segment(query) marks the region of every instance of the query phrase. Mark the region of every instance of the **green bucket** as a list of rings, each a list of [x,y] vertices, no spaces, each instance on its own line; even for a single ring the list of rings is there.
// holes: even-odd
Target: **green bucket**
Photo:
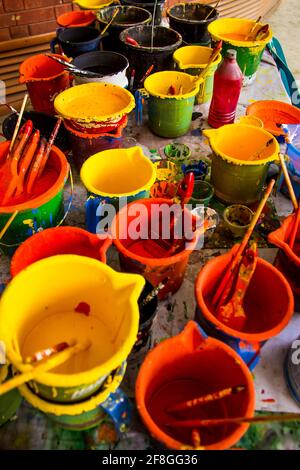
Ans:
[[[63,196],[63,189],[69,173],[69,165],[64,154],[57,147],[53,146],[45,171],[41,179],[42,191],[37,187],[34,192],[32,198],[25,202],[20,202],[13,205],[0,207],[0,228],[3,228],[17,210],[17,214],[7,229],[0,242],[0,248],[4,254],[11,255],[22,242],[28,238],[34,233],[43,229],[56,226],[60,223],[64,215]],[[8,150],[9,142],[0,143],[0,163],[6,157]]]

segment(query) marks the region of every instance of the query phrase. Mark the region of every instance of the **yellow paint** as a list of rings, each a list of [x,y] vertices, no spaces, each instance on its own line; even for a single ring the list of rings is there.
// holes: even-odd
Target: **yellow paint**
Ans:
[[[51,387],[74,387],[95,382],[102,376],[106,376],[126,359],[136,339],[138,329],[139,315],[137,300],[144,285],[144,280],[140,275],[118,273],[106,265],[90,258],[73,255],[59,255],[36,262],[18,274],[9,284],[0,301],[0,337],[6,344],[8,358],[19,371],[26,372],[29,366],[23,363],[23,357],[30,355],[35,351],[72,338],[92,340],[90,352],[82,356],[78,355],[78,363],[70,361],[56,371],[43,372],[38,375],[37,381]],[[80,302],[86,302],[90,307],[90,317],[74,311]]]
[[[178,67],[182,70],[193,68],[205,68],[207,65],[213,51],[213,49],[209,47],[199,46],[186,46],[178,49],[174,52],[173,57],[174,61],[178,64]],[[222,59],[221,53],[220,52],[211,65],[208,69],[207,73],[209,73],[212,68],[219,64]]]
[[[107,380],[97,395],[80,403],[64,405],[66,404],[51,403],[42,399],[33,393],[31,391],[26,385],[22,385],[19,389],[22,396],[35,408],[45,413],[50,413],[58,416],[65,415],[71,416],[78,415],[82,413],[90,411],[101,405],[108,397],[112,393],[118,388],[123,378],[125,370],[123,370],[123,374],[120,372],[122,368],[121,366],[114,375],[109,384]]]
[[[240,47],[250,47],[264,46],[271,40],[272,36],[272,32],[270,28],[268,33],[264,39],[260,40],[251,41],[251,40],[246,41],[245,38],[249,33],[255,22],[254,20],[243,19],[237,18],[222,18],[212,22],[208,26],[208,30],[214,40],[222,40],[235,46]],[[263,23],[258,23],[259,26],[263,26]]]
[[[112,0],[73,0],[73,3],[78,5],[82,8],[80,9],[93,10],[97,10],[110,5],[115,2]]]
[[[57,113],[67,119],[76,120],[82,122],[100,122],[115,119],[129,113],[135,106],[135,101],[133,95],[127,90],[115,85],[104,83],[86,83],[88,84],[79,85],[68,89],[59,94],[56,98],[54,104]]]
[[[265,143],[273,137],[270,133],[263,129],[251,125],[237,124],[230,124],[221,127],[218,129],[207,129],[203,130],[203,134],[209,139],[210,145],[215,154],[232,163],[244,165],[258,165],[267,163],[278,160],[280,148],[277,141],[274,137],[272,142],[261,154],[261,159],[248,160],[259,151]]]
[[[151,75],[145,80],[144,85],[146,92],[155,97],[173,99],[180,100],[192,97],[197,95],[199,91],[199,87],[202,82],[203,84],[203,78],[199,80],[195,77],[185,73],[173,71],[165,71],[161,72],[158,72]],[[174,86],[177,94],[173,95],[169,95],[168,91],[171,85]],[[182,87],[182,94],[178,94],[180,87]]]
[[[142,191],[149,190],[154,183],[156,178],[156,170],[155,166],[149,159],[144,156],[141,148],[137,146],[127,149],[116,149],[103,151],[92,156],[85,161],[81,169],[80,176],[84,185],[90,192],[104,196],[113,197],[130,196]]]

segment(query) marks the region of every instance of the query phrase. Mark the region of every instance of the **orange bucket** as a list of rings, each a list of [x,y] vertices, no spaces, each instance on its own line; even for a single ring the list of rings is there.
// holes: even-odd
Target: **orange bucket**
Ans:
[[[193,240],[188,245],[186,250],[184,241],[179,250],[176,250],[176,254],[168,255],[168,249],[166,249],[160,244],[160,240],[150,239],[133,239],[130,234],[130,226],[137,218],[141,213],[139,208],[143,208],[141,226],[144,224],[152,229],[152,218],[157,216],[162,207],[171,206],[174,204],[173,200],[161,198],[153,198],[134,201],[122,208],[116,215],[112,223],[112,231],[113,241],[119,252],[120,263],[123,271],[141,274],[155,287],[162,282],[166,285],[158,295],[160,299],[164,299],[169,292],[175,293],[182,284],[190,254],[196,246],[201,232],[196,232]],[[184,209],[186,217],[190,220],[195,220],[192,214],[186,209]]]
[[[200,447],[194,447],[191,441],[192,428],[174,427],[166,426],[173,420],[211,419],[244,416],[250,417],[254,415],[255,396],[254,383],[250,371],[234,350],[225,344],[215,339],[204,336],[195,322],[189,321],[182,333],[177,336],[165,340],[148,353],[140,369],[136,384],[136,397],[137,407],[145,425],[153,437],[171,449],[182,450],[223,450],[235,445],[248,429],[249,424],[230,425],[198,428],[200,435]],[[176,404],[238,385],[246,387],[243,391],[229,395],[221,399],[175,413],[167,410]]]
[[[288,240],[290,239],[294,224],[296,215],[294,214],[286,218],[279,229],[269,234],[268,241],[276,246],[280,249],[274,262],[274,264],[284,275],[288,281],[292,289],[297,306],[300,307],[300,227],[299,225],[293,250],[289,247]]]
[[[57,18],[57,24],[63,28],[78,27],[82,27],[93,26],[96,20],[96,16],[93,10],[85,10],[83,11],[72,11],[65,13],[61,15]]]
[[[231,261],[237,247],[236,245],[231,251],[208,262],[199,273],[195,285],[195,293],[198,307],[196,313],[197,320],[206,333],[227,343],[239,354],[252,370],[258,362],[260,350],[265,341],[279,334],[289,322],[294,312],[294,304],[293,295],[288,282],[278,269],[263,259],[258,258],[256,269],[249,285],[243,304],[244,309],[247,316],[247,320],[243,331],[234,330],[218,320],[211,304],[214,293]]]

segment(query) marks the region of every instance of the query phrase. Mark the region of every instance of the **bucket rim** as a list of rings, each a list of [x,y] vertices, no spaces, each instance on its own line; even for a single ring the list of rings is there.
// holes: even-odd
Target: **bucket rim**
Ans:
[[[101,122],[115,118],[119,116],[121,117],[125,114],[129,114],[135,107],[135,100],[133,95],[127,90],[117,85],[103,82],[91,82],[75,86],[67,89],[62,92],[55,98],[54,105],[56,112],[65,119],[75,120],[81,122]],[[69,95],[73,95],[80,92],[83,100],[84,98],[84,93],[97,94],[97,90],[104,89],[109,95],[109,91],[127,98],[128,102],[120,110],[105,114],[92,116],[91,115],[83,116],[80,112],[79,114],[73,113],[74,115],[66,110],[65,109],[65,101]],[[73,92],[75,88],[77,92]]]
[[[295,252],[291,248],[287,242],[285,241],[287,237],[287,230],[290,223],[293,227],[295,216],[296,218],[296,213],[293,213],[286,218],[278,229],[272,232],[268,236],[268,241],[281,249],[285,254],[296,266],[300,268],[300,256],[297,256]]]
[[[139,146],[135,146],[127,149],[111,149],[102,151],[95,154],[89,157],[83,164],[80,171],[80,176],[81,180],[85,187],[89,192],[98,196],[102,196],[110,198],[117,198],[133,196],[150,189],[154,183],[156,179],[156,170],[155,166],[150,159],[145,156],[141,147]],[[117,194],[112,193],[108,193],[100,190],[92,185],[89,180],[89,171],[88,166],[93,162],[100,162],[103,158],[108,158],[112,159],[122,153],[126,153],[129,158],[134,156],[136,154],[139,160],[144,162],[148,167],[151,172],[147,182],[143,186],[139,187],[134,190],[124,193]]]
[[[123,10],[127,11],[128,10],[137,10],[144,13],[148,16],[145,20],[141,20],[137,22],[131,23],[118,23],[115,21],[113,22],[113,26],[124,29],[131,27],[134,25],[140,25],[149,23],[152,19],[152,15],[149,11],[144,8],[139,7],[135,5],[109,5],[102,8],[97,11],[97,18],[99,22],[105,25],[107,25],[108,24],[110,20],[106,21],[101,16],[102,11],[103,13],[108,11]]]
[[[127,365],[125,361],[114,373],[109,375],[109,376],[102,385],[99,391],[91,397],[88,398],[78,403],[57,403],[48,401],[35,394],[26,384],[20,386],[19,390],[23,398],[28,401],[31,405],[44,413],[59,416],[73,416],[88,412],[100,406],[108,397],[112,393],[119,387],[123,379]]]
[[[103,56],[110,57],[114,57],[118,56],[118,58],[124,62],[124,66],[121,71],[102,74],[99,73],[99,78],[110,77],[126,71],[129,66],[129,62],[127,58],[122,54],[112,51],[90,51],[92,52],[85,53],[78,56],[71,61],[71,63],[79,68],[82,68],[82,66],[78,65],[79,59],[84,57],[85,59],[92,58],[101,57],[99,56],[105,57]],[[88,68],[84,67],[83,70],[87,70],[88,72]],[[75,75],[77,74],[73,72],[74,76]]]
[[[183,49],[196,49],[200,50],[200,49],[204,50],[204,49],[208,51],[213,52],[213,48],[198,45],[192,46],[194,45],[190,45],[188,46],[184,46],[179,48],[174,52],[173,57],[174,60],[178,65],[181,70],[183,70],[191,68],[205,68],[207,65],[207,63],[200,63],[196,64],[192,63],[186,64],[188,63],[183,63],[181,57],[180,59],[179,55],[184,52]],[[220,63],[222,59],[222,55],[221,52],[220,52],[209,67],[209,69],[213,69],[212,68]]]
[[[269,25],[269,32],[266,38],[261,40],[249,41],[242,41],[231,39],[216,32],[215,33],[215,29],[221,22],[226,23],[233,22],[237,24],[240,23],[249,23],[249,30],[255,24],[255,20],[240,18],[230,17],[228,18],[219,18],[212,22],[208,26],[208,31],[213,38],[214,39],[221,40],[225,43],[230,44],[236,47],[247,48],[260,47],[264,47],[267,43],[271,41],[273,34],[271,27]],[[259,22],[258,24],[261,26],[265,25]]]
[[[247,124],[237,123],[227,124],[223,126],[218,129],[203,129],[203,135],[209,139],[209,144],[215,155],[220,156],[224,160],[232,164],[238,165],[249,166],[258,166],[267,164],[275,161],[279,161],[279,157],[280,147],[278,142],[272,134],[263,128],[261,128]],[[247,128],[253,130],[254,129],[264,134],[269,140],[273,137],[273,143],[276,149],[271,156],[263,159],[250,161],[237,159],[226,154],[222,151],[218,149],[218,147],[215,142],[213,135],[214,134],[216,135],[223,132],[224,128],[228,128],[230,126],[234,126],[237,131],[239,127]]]
[[[142,204],[146,203],[151,204],[166,204],[173,205],[174,203],[173,199],[159,198],[149,198],[147,199],[140,199],[136,201],[133,201],[122,208],[120,210],[115,216],[112,222],[111,227],[111,232],[113,243],[121,254],[129,258],[136,260],[142,264],[146,264],[150,266],[158,266],[174,264],[178,262],[182,261],[183,257],[188,256],[191,254],[197,244],[198,240],[197,234],[193,240],[189,242],[189,249],[185,249],[174,255],[162,258],[147,258],[136,254],[132,252],[125,247],[117,234],[117,227],[119,223],[120,216],[127,210],[127,208],[135,204]],[[185,211],[191,213],[186,209],[185,207]]]
[[[156,72],[147,77],[144,83],[144,88],[151,96],[162,99],[177,100],[179,101],[182,100],[194,97],[199,93],[200,84],[204,82],[203,78],[197,81],[197,77],[188,74],[183,72],[177,71],[159,71],[161,72]],[[172,75],[189,77],[190,81],[193,86],[192,90],[186,93],[179,95],[173,95],[161,94],[151,90],[151,82],[156,76],[161,75],[162,82],[166,82],[163,76]]]
[[[65,70],[63,65],[61,65],[62,69],[62,71],[54,75],[45,78],[45,77],[40,78],[34,77],[33,77],[26,79],[25,77],[25,73],[24,69],[26,65],[35,60],[39,57],[45,57],[51,61],[51,58],[48,56],[54,56],[60,59],[65,60],[66,60],[66,57],[59,54],[47,54],[40,53],[42,54],[37,54],[29,57],[23,61],[20,65],[19,69],[20,77],[19,79],[20,83],[30,83],[34,82],[47,81],[55,79],[65,74],[69,75],[69,72]]]
[[[82,17],[82,23],[78,24],[80,26],[87,26],[92,23],[97,19],[95,14],[93,10],[77,10],[68,12],[62,14],[57,17],[57,24],[62,27],[73,27],[77,26],[77,24],[73,25],[67,24],[67,25],[63,23],[65,19],[71,17],[75,18],[79,18]]]
[[[177,40],[174,44],[170,45],[162,46],[153,46],[152,51],[150,46],[144,46],[129,44],[125,41],[125,36],[127,33],[130,37],[130,30],[138,28],[152,28],[151,25],[146,24],[142,25],[132,26],[121,32],[119,36],[120,41],[122,41],[126,47],[136,50],[140,51],[147,52],[151,54],[155,52],[162,52],[168,50],[176,49],[182,44],[183,40],[181,34],[171,28],[165,26],[159,25],[154,26],[154,31],[160,29],[167,30],[169,34],[170,30],[174,36],[177,36]]]
[[[90,9],[94,10],[103,8],[110,5],[115,1],[113,0],[96,0],[100,2],[97,4],[92,4],[92,6],[89,2],[89,0],[73,0],[73,3],[77,4],[81,9],[86,10],[90,10]]]
[[[95,259],[84,256],[67,254],[63,255],[57,255],[42,259],[32,264],[20,272],[11,281],[5,290],[1,298],[0,305],[0,318],[4,309],[8,309],[6,303],[10,303],[15,287],[19,288],[33,274],[41,273],[51,266],[59,268],[60,266],[76,262],[77,266],[84,265],[104,274],[110,282],[111,289],[116,289],[122,286],[125,288],[131,288],[127,298],[126,303],[129,307],[131,312],[131,320],[126,338],[115,352],[107,359],[99,365],[93,367],[88,370],[81,372],[69,374],[62,374],[51,372],[41,372],[33,381],[47,386],[65,389],[71,387],[78,387],[91,384],[100,378],[105,376],[120,365],[128,356],[134,344],[138,332],[139,314],[139,309],[137,301],[145,284],[145,280],[140,274],[124,273],[117,272],[109,266]],[[19,372],[28,372],[28,364],[24,364],[22,357],[14,338],[7,331],[2,322],[0,334],[2,339],[6,345],[7,356]]]
[[[162,430],[155,422],[152,418],[146,406],[145,399],[146,393],[144,392],[143,375],[147,373],[148,366],[153,362],[155,357],[160,349],[166,348],[170,343],[179,342],[181,337],[184,335],[187,329],[200,328],[197,324],[194,326],[195,321],[189,321],[182,332],[175,336],[169,337],[148,352],[141,366],[137,377],[135,389],[137,408],[140,415],[147,428],[156,439],[166,444],[168,448],[179,449],[183,449],[183,443],[173,438]],[[234,350],[225,343],[212,337],[207,336],[203,341],[208,345],[212,345],[223,350],[229,356],[234,358],[239,367],[242,371],[246,381],[249,394],[249,397],[246,415],[253,416],[255,409],[255,389],[253,377],[249,369],[243,360]],[[205,446],[204,450],[220,450],[227,449],[236,443],[245,433],[249,427],[249,424],[243,423],[227,437],[216,443]]]
[[[166,13],[168,17],[170,17],[176,21],[179,21],[186,24],[208,24],[217,19],[219,15],[219,11],[214,9],[216,8],[212,6],[208,4],[204,4],[200,2],[187,3],[183,2],[178,2],[168,8]],[[174,15],[172,11],[173,10],[178,6],[182,6],[186,7],[187,4],[189,6],[194,5],[198,5],[204,7],[209,11],[215,10],[215,15],[210,16],[206,21],[205,19],[201,20],[195,20],[183,18]]]
[[[20,204],[15,204],[7,206],[0,206],[0,212],[3,213],[8,214],[18,210],[19,212],[38,208],[46,203],[55,196],[62,190],[64,186],[70,170],[70,166],[66,158],[64,153],[57,147],[53,145],[49,156],[49,160],[51,158],[51,154],[54,153],[59,160],[61,167],[57,179],[52,186],[43,193],[35,198],[28,201]],[[7,141],[0,143],[0,153],[2,148],[4,148],[4,152],[8,151],[10,141]]]
[[[197,306],[201,309],[201,311],[207,320],[212,323],[215,327],[223,333],[235,338],[236,339],[257,344],[261,343],[279,334],[288,324],[294,312],[294,302],[293,295],[289,283],[280,271],[273,265],[262,258],[258,257],[257,262],[275,273],[280,279],[284,285],[287,293],[288,301],[288,307],[286,312],[279,324],[270,329],[260,333],[246,333],[235,330],[225,325],[214,316],[207,306],[203,296],[202,287],[202,280],[208,269],[210,269],[216,262],[216,260],[221,258],[228,259],[228,263],[232,255],[232,249],[231,251],[215,258],[211,260],[201,269],[196,278],[194,289]]]

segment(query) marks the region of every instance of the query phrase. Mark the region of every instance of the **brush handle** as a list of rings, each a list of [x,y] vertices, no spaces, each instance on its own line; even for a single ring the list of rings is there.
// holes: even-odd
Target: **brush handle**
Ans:
[[[27,372],[24,372],[16,376],[0,385],[0,396],[29,381],[37,377],[39,373],[45,372],[64,363],[76,354],[87,349],[90,345],[89,340],[84,342],[75,344],[64,350],[58,353],[54,356],[46,360],[42,363],[37,365]]]
[[[263,16],[259,16],[257,20],[255,22],[248,34],[246,35],[245,40],[247,41],[251,35],[254,31],[258,23],[261,21],[262,17]]]
[[[25,108],[28,98],[29,95],[26,93],[24,96],[24,97],[21,108],[16,125],[14,131],[11,142],[9,148],[9,150],[7,158],[9,158],[10,155],[18,133],[21,123]]]
[[[206,21],[213,13],[217,8],[219,5],[221,0],[218,0],[214,8],[211,10],[210,11],[206,17],[205,16],[204,21]]]
[[[285,162],[284,156],[280,153],[279,154],[280,161],[284,176],[286,184],[288,188],[290,197],[293,204],[295,210],[299,209],[298,208],[298,203],[295,194],[290,178]]]
[[[213,298],[212,304],[217,309],[220,298],[230,279],[233,272],[240,261],[243,253],[247,245],[255,227],[263,210],[266,203],[271,193],[275,183],[275,179],[272,179],[269,184],[265,193],[256,211],[249,227],[240,245],[223,278]]]
[[[10,226],[17,215],[19,211],[17,209],[10,217],[3,228],[0,233],[0,240],[1,240]]]
[[[104,28],[100,34],[100,37],[102,37],[113,22],[117,15],[118,15],[119,11],[118,7],[113,14],[111,19]]]

